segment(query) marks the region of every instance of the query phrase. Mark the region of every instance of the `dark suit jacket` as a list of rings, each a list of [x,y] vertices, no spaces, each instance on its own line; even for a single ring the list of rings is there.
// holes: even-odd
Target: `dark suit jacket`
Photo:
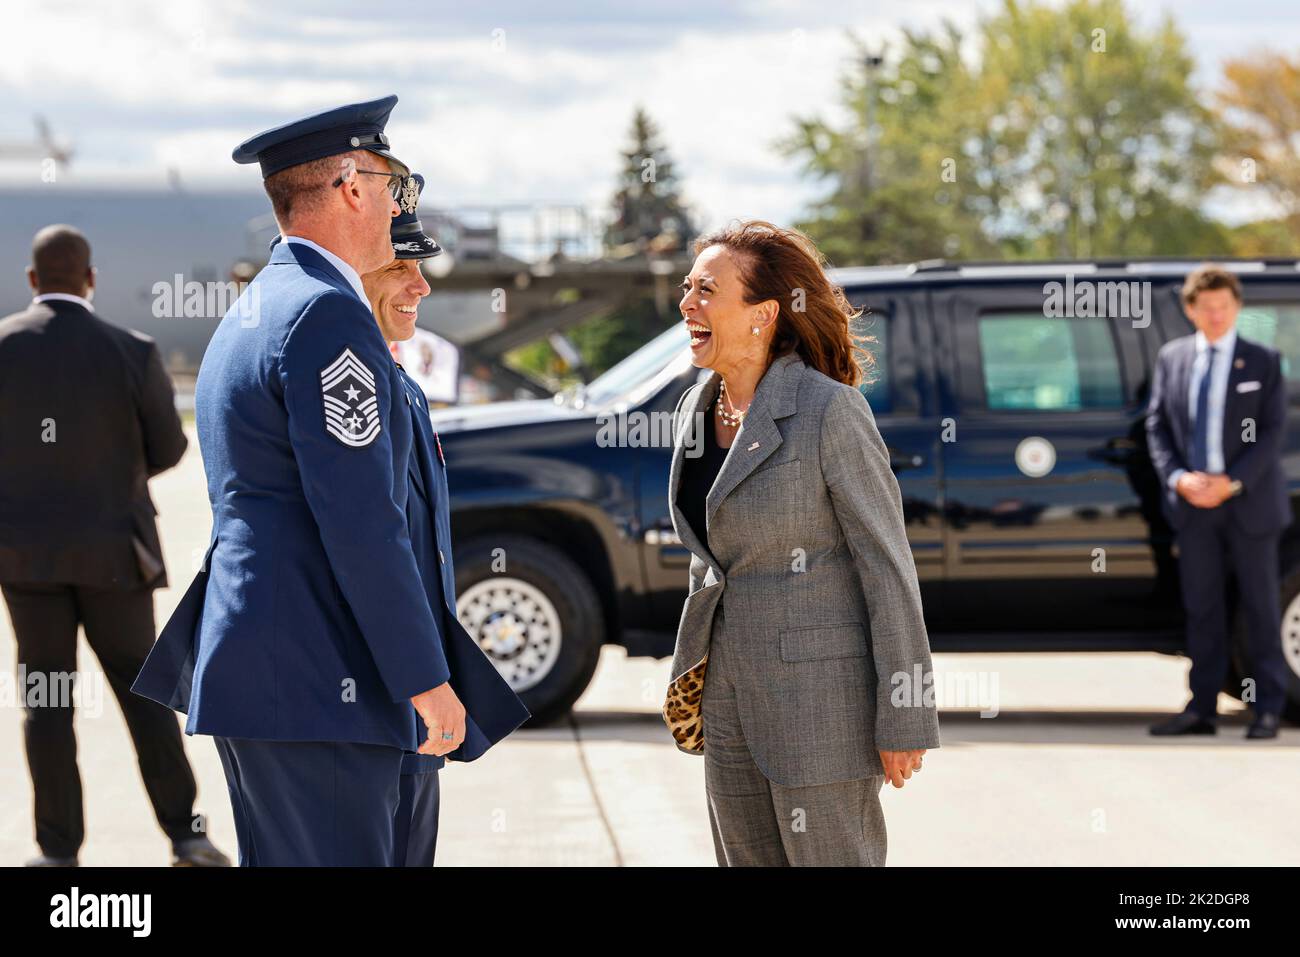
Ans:
[[[0,583],[52,582],[116,588],[165,587],[167,581],[147,478],[177,464],[187,445],[175,407],[172,387],[153,339],[102,320],[77,303],[52,299],[0,320]]]
[[[1222,443],[1225,471],[1229,478],[1242,481],[1243,493],[1219,506],[1227,509],[1238,527],[1251,536],[1284,529],[1293,520],[1281,463],[1281,451],[1285,435],[1287,399],[1279,352],[1245,339],[1238,333],[1227,385],[1224,410]],[[1173,528],[1180,529],[1194,508],[1168,486],[1168,478],[1177,468],[1190,469],[1191,413],[1188,391],[1195,354],[1195,334],[1167,342],[1158,354],[1146,418],[1146,427],[1151,460],[1161,481],[1165,511]],[[1242,441],[1246,419],[1255,421],[1254,442]]]

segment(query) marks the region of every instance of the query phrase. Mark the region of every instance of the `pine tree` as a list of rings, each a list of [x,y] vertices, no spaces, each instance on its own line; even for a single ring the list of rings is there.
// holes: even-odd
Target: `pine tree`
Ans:
[[[674,163],[660,140],[657,128],[643,108],[639,107],[634,112],[629,147],[622,152],[623,161],[617,190],[612,202],[614,218],[605,231],[605,244],[611,255],[624,256],[642,252],[670,254],[685,250],[693,235],[691,219],[681,199]]]

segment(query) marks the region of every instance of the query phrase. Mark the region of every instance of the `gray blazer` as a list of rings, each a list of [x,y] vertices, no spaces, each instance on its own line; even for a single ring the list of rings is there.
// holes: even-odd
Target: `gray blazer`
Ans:
[[[762,378],[748,412],[706,501],[707,550],[675,504],[691,430],[718,391],[718,373],[688,390],[678,408],[668,501],[677,535],[692,553],[688,594],[679,625],[671,678],[678,679],[704,659],[715,636],[744,651],[730,656],[742,725],[755,762],[770,781],[794,787],[835,783],[884,773],[877,750],[933,749],[940,746],[931,661],[915,566],[905,530],[900,490],[869,405],[859,389],[831,380],[792,354],[776,359]]]

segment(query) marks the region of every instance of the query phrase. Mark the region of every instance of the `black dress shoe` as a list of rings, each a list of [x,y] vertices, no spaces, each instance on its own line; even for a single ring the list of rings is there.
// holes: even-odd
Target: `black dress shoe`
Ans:
[[[42,854],[37,857],[33,858],[26,862],[25,867],[77,867],[79,864],[77,857],[57,857],[45,854]]]
[[[1186,711],[1149,727],[1149,734],[1162,736],[1191,734],[1204,735],[1213,735],[1217,733],[1217,726],[1215,722],[1202,717],[1194,712]]]
[[[1277,737],[1280,725],[1280,716],[1276,713],[1262,713],[1256,715],[1249,726],[1245,737],[1249,739],[1268,739]]]
[[[174,842],[173,850],[174,857],[173,867],[231,867],[231,860],[215,847],[205,835]]]

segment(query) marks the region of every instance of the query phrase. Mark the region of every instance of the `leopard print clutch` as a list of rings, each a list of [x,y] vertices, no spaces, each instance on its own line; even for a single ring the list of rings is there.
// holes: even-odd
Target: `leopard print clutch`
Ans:
[[[708,658],[707,654],[701,661],[670,683],[662,711],[664,719],[679,749],[688,753],[702,754],[704,749],[703,726],[701,704]]]

